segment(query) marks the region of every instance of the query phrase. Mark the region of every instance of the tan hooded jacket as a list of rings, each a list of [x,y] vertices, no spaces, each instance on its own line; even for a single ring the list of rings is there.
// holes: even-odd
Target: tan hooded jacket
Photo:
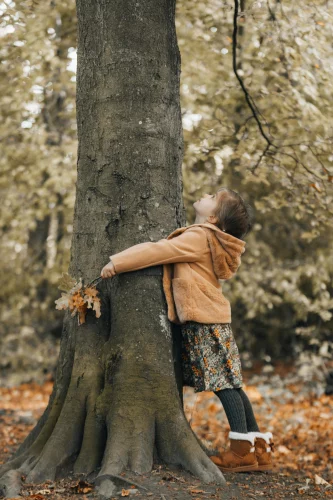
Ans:
[[[202,223],[179,228],[172,232],[166,239],[162,239],[156,242],[146,242],[138,244],[116,254],[110,256],[117,274],[141,269],[147,267],[163,264],[163,287],[168,307],[168,319],[177,324],[193,321],[204,323],[231,323],[231,312],[230,303],[223,294],[219,279],[224,280],[230,279],[234,275],[241,263],[241,256],[245,251],[246,242],[220,230],[215,224],[208,223]]]

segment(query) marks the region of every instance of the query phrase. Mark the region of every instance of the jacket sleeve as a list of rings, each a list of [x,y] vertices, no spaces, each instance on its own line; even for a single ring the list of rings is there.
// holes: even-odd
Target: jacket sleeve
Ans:
[[[208,248],[205,232],[198,228],[193,228],[185,231],[178,236],[169,239],[162,239],[156,242],[146,242],[134,245],[120,252],[110,256],[117,274],[125,272],[133,271],[156,265],[179,262],[193,262],[200,259],[202,255]]]

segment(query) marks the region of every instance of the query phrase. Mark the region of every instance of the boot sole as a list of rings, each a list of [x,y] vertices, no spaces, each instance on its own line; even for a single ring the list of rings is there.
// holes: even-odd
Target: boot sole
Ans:
[[[258,465],[257,471],[269,471],[273,470],[273,466],[271,465]]]
[[[245,466],[230,468],[226,468],[218,465],[218,468],[223,472],[243,472],[258,471],[258,465],[253,465]]]

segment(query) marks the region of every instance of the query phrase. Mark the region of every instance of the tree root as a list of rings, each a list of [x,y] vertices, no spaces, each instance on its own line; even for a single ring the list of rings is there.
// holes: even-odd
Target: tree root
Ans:
[[[102,484],[104,479],[108,481],[108,488],[111,477],[118,477],[121,472],[130,470],[139,474],[149,473],[153,465],[153,451],[155,445],[158,456],[162,463],[183,467],[206,483],[226,484],[221,472],[205,453],[192,431],[183,413],[174,405],[169,412],[152,410],[156,405],[139,408],[123,408],[121,398],[113,402],[105,420],[96,411],[98,395],[101,389],[100,380],[93,377],[85,377],[79,382],[85,385],[78,391],[77,383],[71,382],[63,408],[51,435],[43,447],[37,445],[42,437],[41,433],[32,447],[19,457],[9,463],[27,476],[26,480],[31,483],[41,483],[47,479],[55,480],[68,471],[68,464],[75,473],[88,474],[102,466],[96,480],[101,492],[105,497],[106,489]]]
[[[97,478],[105,475],[112,476],[118,475],[124,470],[129,469],[139,474],[143,474],[151,471],[153,463],[153,455],[154,443],[159,458],[163,463],[183,467],[206,483],[212,483],[225,484],[225,480],[221,472],[205,453],[187,421],[180,404],[180,400],[176,399],[173,405],[166,410],[163,405],[163,410],[156,410],[163,402],[163,392],[158,391],[162,398],[159,404],[155,401],[147,400],[147,405],[140,408],[129,403],[125,406],[121,400],[115,401],[111,408],[107,418],[108,424],[107,430],[108,438],[101,469]],[[146,400],[141,392],[141,401]],[[128,395],[128,389],[124,392]]]
[[[11,498],[19,496],[22,484],[21,477],[21,473],[17,470],[8,470],[2,477],[0,481],[0,496],[4,496],[8,498]]]
[[[0,478],[8,471],[18,469],[23,473],[27,473],[31,468],[33,463],[37,461],[39,456],[52,433],[61,412],[71,378],[75,347],[75,322],[67,312],[65,315],[57,370],[53,390],[48,405],[39,421],[15,453],[10,461],[0,467]]]
[[[105,474],[96,478],[95,483],[96,492],[102,497],[107,498],[111,498],[114,494],[117,488],[122,487],[128,487],[133,485],[140,489],[144,490],[144,491],[148,492],[148,489],[145,487],[132,480],[128,480],[122,476]]]
[[[29,434],[12,457],[14,459],[27,452],[36,441],[39,438],[39,443],[45,444],[53,429],[63,405],[71,378],[75,349],[75,333],[77,326],[74,318],[71,318],[69,312],[66,312],[64,319],[59,357],[57,365],[54,387],[47,406],[43,414],[34,428]],[[38,438],[42,432],[43,437]]]
[[[163,414],[162,418],[157,417],[157,430],[156,430],[159,455],[166,464],[179,465],[206,483],[211,483],[226,484],[224,477],[221,472],[205,453],[185,418],[181,419],[178,418],[166,419]],[[172,434],[173,439],[168,438]]]
[[[56,400],[53,405],[47,420],[41,428],[34,442],[27,449],[5,464],[0,467],[0,477],[2,477],[7,471],[17,469],[26,474],[31,468],[32,461],[39,459],[37,458],[42,451],[44,446],[47,442],[53,430],[61,410],[61,401]]]
[[[87,315],[87,322],[81,326],[80,334],[75,330],[76,339],[70,338],[70,356],[67,361],[63,352],[53,397],[42,424],[36,426],[35,439],[28,438],[17,456],[0,469],[0,477],[14,469],[27,476],[26,481],[36,483],[58,479],[71,473],[88,475],[99,470],[96,480],[102,496],[113,490],[111,482],[127,469],[139,474],[150,473],[154,462],[182,467],[206,483],[226,484],[222,473],[210,459],[186,419],[177,387],[171,349],[171,335],[158,336],[157,330],[147,325],[146,329],[136,335],[136,345],[132,341],[133,335],[125,337],[122,333],[124,326],[118,324],[119,334],[109,337],[107,325],[100,322],[90,322]],[[147,339],[147,331],[153,332],[157,339]],[[146,315],[138,321],[143,325]],[[71,367],[65,370],[66,363]]]

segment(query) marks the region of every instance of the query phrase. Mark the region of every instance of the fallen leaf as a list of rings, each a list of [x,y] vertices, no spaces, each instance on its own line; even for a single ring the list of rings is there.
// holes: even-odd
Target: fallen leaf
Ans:
[[[309,491],[309,486],[307,485],[303,485],[305,486],[302,486],[297,489],[298,493],[302,494],[306,492],[308,489]]]
[[[286,446],[282,445],[280,445],[277,447],[277,451],[282,454],[287,455],[291,453],[291,449],[290,451]]]
[[[92,491],[92,488],[91,488],[85,487],[87,488],[83,488],[80,492],[81,493],[88,493]]]
[[[316,486],[317,485],[330,485],[330,483],[329,483],[321,477],[319,475],[315,474],[314,478]]]
[[[310,462],[316,460],[317,456],[315,453],[311,453],[303,457],[303,461],[308,462]]]
[[[310,186],[317,190],[320,194],[322,191],[322,190],[318,183],[316,182],[314,183],[310,183]]]
[[[121,495],[122,497],[129,496],[130,492],[128,491],[130,490],[122,489]]]
[[[81,480],[77,483],[71,486],[71,489],[74,489],[76,493],[80,493],[79,494],[83,493],[87,493],[93,490],[93,486],[89,483],[83,480]]]
[[[257,388],[255,387],[246,387],[246,392],[251,402],[260,402],[263,398],[261,394]]]

